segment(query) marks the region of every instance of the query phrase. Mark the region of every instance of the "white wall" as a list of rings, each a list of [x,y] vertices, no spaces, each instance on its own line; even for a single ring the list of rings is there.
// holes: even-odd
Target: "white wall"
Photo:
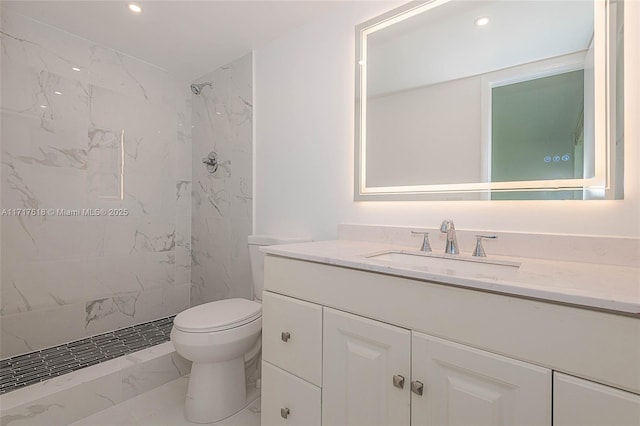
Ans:
[[[400,185],[420,185],[426,182],[437,184],[482,182],[481,165],[485,161],[481,157],[481,76],[474,76],[370,98],[367,101],[367,166],[366,181],[368,187]]]
[[[434,227],[447,217],[454,219],[458,228],[491,230],[598,235],[640,236],[640,95],[639,81],[632,76],[640,75],[640,2],[626,2],[626,94],[625,200],[615,201],[499,201],[413,202],[353,202],[354,124],[355,25],[401,4],[389,2],[350,2],[334,12],[275,41],[255,52],[255,232],[306,235],[319,239],[336,238],[336,224],[343,222]]]

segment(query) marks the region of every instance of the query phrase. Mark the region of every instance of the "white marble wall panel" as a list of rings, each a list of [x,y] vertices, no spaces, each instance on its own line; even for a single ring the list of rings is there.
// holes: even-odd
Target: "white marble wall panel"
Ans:
[[[191,304],[195,305],[211,301],[232,297],[252,298],[252,289],[247,240],[252,228],[252,61],[250,54],[230,64],[200,78],[198,82],[211,82],[213,87],[205,86],[201,93],[192,97],[193,180],[192,231]],[[208,172],[202,161],[212,150],[218,155],[219,169],[214,175]]]
[[[2,275],[2,306],[1,314],[6,315],[42,309],[57,305],[61,306],[81,302],[89,297],[93,282],[90,277],[90,272],[86,263],[83,259],[56,260],[27,262],[21,262],[14,264],[9,268],[3,268]]]
[[[33,217],[4,215],[0,218],[2,235],[0,288],[2,324],[1,358],[177,313],[188,307],[190,298],[191,200],[191,91],[160,68],[11,12],[10,6],[2,5],[1,100],[1,209],[34,208],[56,211]],[[57,209],[128,209],[125,216],[62,216]]]
[[[161,317],[165,288],[153,288],[148,290],[144,290],[127,292],[121,292],[114,296],[89,301],[85,303],[85,320],[84,329],[88,334],[93,335],[128,326],[128,325],[140,323]]]
[[[45,347],[54,346],[65,340],[77,340],[89,334],[85,332],[85,303],[66,304],[60,305],[53,303],[50,307],[43,309],[34,309],[23,312],[5,315],[3,314],[0,322],[1,342],[3,358],[17,354],[31,352]],[[1,284],[5,287],[5,281]]]

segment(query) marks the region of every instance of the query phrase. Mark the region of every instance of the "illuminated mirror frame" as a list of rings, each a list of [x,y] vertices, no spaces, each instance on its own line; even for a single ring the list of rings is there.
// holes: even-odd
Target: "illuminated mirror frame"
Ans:
[[[367,86],[367,35],[439,6],[453,0],[429,0],[427,1],[415,1],[361,24],[356,27],[356,64],[355,153],[355,186],[354,197],[355,201],[420,200],[440,200],[489,199],[491,192],[552,191],[583,190],[584,199],[622,199],[622,182],[613,182],[621,173],[616,173],[615,130],[616,105],[615,98],[616,88],[616,50],[610,47],[616,43],[616,32],[615,15],[609,12],[613,0],[594,0],[594,115],[597,119],[594,124],[595,144],[595,172],[593,178],[452,184],[397,186],[381,186],[375,187],[366,185],[366,157],[367,153],[366,138]],[[469,194],[477,194],[471,199]]]

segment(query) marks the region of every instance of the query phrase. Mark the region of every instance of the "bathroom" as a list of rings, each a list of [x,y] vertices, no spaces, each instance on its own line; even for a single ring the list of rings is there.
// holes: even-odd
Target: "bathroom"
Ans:
[[[248,237],[253,234],[299,237],[319,242],[358,238],[368,232],[375,241],[420,247],[420,236],[410,236],[409,230],[431,230],[432,251],[444,251],[446,237],[438,231],[443,219],[454,219],[462,252],[471,253],[477,233],[497,234],[499,239],[483,242],[488,256],[499,254],[511,237],[518,256],[545,257],[559,235],[580,243],[557,242],[557,251],[597,253],[604,258],[622,258],[637,269],[640,232],[640,95],[639,75],[640,4],[625,1],[624,68],[624,195],[603,200],[469,200],[398,198],[354,200],[357,156],[353,143],[358,131],[354,115],[356,27],[407,3],[387,1],[291,2],[140,2],[142,13],[132,14],[126,2],[2,2],[2,166],[1,223],[1,360],[148,323],[150,347],[53,378],[2,394],[2,424],[175,424],[181,418],[190,363],[172,351],[165,322],[154,323],[206,302],[253,296]],[[236,424],[260,424],[261,399],[253,399]],[[247,377],[257,390],[259,367],[248,364]],[[216,172],[207,170],[210,152],[216,153]],[[32,209],[43,214],[27,217],[11,209]],[[605,282],[602,290],[618,291],[615,282]],[[132,401],[139,401],[145,411],[136,413]],[[82,209],[99,209],[94,217]],[[102,411],[112,423],[97,418]],[[282,16],[276,23],[266,16]]]

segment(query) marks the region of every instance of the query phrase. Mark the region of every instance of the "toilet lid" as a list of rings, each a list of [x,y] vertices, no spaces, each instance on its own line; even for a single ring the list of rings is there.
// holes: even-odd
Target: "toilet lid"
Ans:
[[[235,298],[211,302],[196,306],[179,313],[174,320],[174,326],[178,329],[187,332],[209,332],[226,330],[232,328],[245,324],[261,316],[261,304],[250,300],[239,298]]]

